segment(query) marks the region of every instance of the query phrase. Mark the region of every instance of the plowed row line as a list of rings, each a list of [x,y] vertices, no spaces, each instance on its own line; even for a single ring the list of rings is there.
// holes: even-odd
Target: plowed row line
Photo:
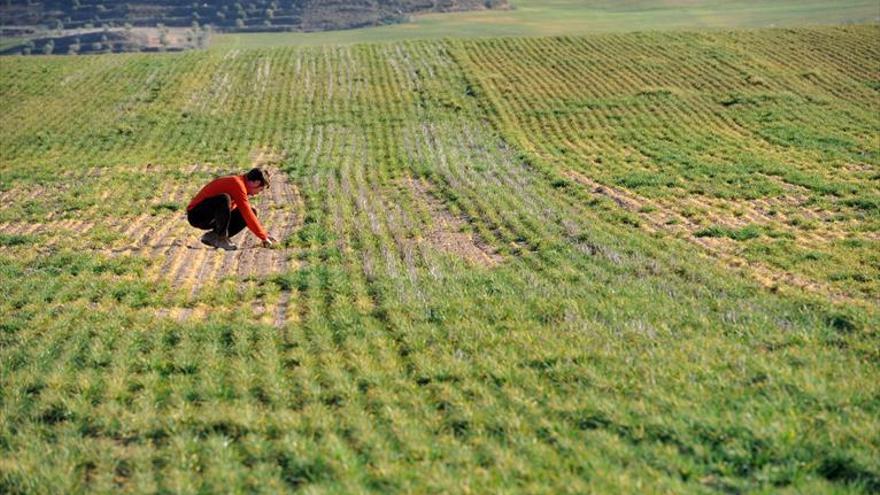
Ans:
[[[449,213],[444,207],[441,202],[434,197],[431,192],[432,187],[427,181],[414,179],[409,176],[404,183],[417,200],[428,206],[432,220],[432,228],[424,233],[424,240],[436,249],[462,258],[471,263],[490,267],[501,262],[503,258],[475,234],[463,231],[465,222]]]
[[[851,301],[851,296],[819,282],[807,279],[796,274],[777,269],[762,263],[751,262],[735,254],[737,250],[736,243],[729,239],[709,237],[698,237],[693,235],[706,226],[680,214],[660,203],[649,200],[622,189],[600,184],[580,173],[568,170],[567,176],[589,188],[591,192],[601,195],[613,200],[618,206],[638,215],[643,222],[641,227],[650,232],[663,232],[700,246],[731,267],[747,269],[764,286],[773,289],[786,285],[821,293],[827,295],[838,301]],[[728,226],[736,226],[728,218],[712,217],[717,225]],[[698,204],[695,200],[692,204]]]

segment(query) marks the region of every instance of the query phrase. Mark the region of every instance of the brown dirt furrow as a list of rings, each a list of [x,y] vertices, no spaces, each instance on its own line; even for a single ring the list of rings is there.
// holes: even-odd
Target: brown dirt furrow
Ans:
[[[160,276],[167,278],[169,273],[176,268],[174,263],[180,257],[176,255],[186,248],[180,240],[173,240],[166,244],[158,244],[149,248],[149,256],[163,261],[155,265],[156,273]]]
[[[36,186],[31,188],[19,189],[13,198],[10,198],[10,203],[38,200],[52,194],[53,190],[42,186]],[[66,189],[66,187],[62,185],[56,185],[55,192],[60,189]]]
[[[292,236],[296,231],[298,227],[297,223],[291,222],[284,222],[278,232],[276,237],[280,242],[284,242],[284,241]]]
[[[267,277],[275,273],[276,273],[274,268],[277,263],[279,258],[284,256],[284,253],[277,249],[259,249],[259,252],[257,262],[258,263],[255,276],[262,278]]]
[[[406,177],[404,184],[412,195],[414,200],[426,205],[433,225],[427,226],[427,230],[420,240],[428,243],[436,249],[459,257],[475,265],[491,267],[503,261],[503,257],[477,235],[470,232],[465,232],[466,221],[451,214],[440,200],[436,198],[432,192],[432,185],[424,179],[419,180],[412,177]]]
[[[621,189],[601,184],[581,173],[573,170],[568,170],[563,172],[566,177],[586,186],[593,192],[611,199],[620,206],[631,211],[637,211],[646,204],[645,199]]]
[[[172,312],[172,318],[179,322],[185,322],[189,320],[193,312],[193,308],[188,308],[182,307],[184,308],[175,308]]]
[[[210,168],[210,166],[203,163],[197,162],[190,165],[185,171],[186,173],[190,175],[201,172],[207,172]]]
[[[201,246],[200,238],[204,231],[199,229],[193,228],[185,219],[181,219],[177,224],[175,231],[173,233],[174,237],[174,241],[182,246],[191,247],[189,248]]]
[[[205,247],[205,245],[201,243],[201,236],[207,232],[206,230],[198,229],[191,226],[184,220],[181,224],[179,235],[179,240],[185,245],[191,249]]]
[[[258,167],[269,171],[270,175],[270,183],[274,182],[275,178],[278,173],[277,164],[283,160],[284,156],[282,152],[277,151],[267,148],[263,148],[252,151],[250,155],[251,167]]]
[[[212,261],[209,265],[201,280],[206,283],[211,282],[216,282],[228,276],[237,277],[236,267],[241,263],[241,258],[244,251],[240,249],[233,251],[229,251],[217,250],[213,252],[214,256]],[[226,271],[223,267],[228,265],[233,267],[230,271]]]
[[[266,272],[263,276],[267,276],[286,272],[288,268],[288,258],[289,252],[282,250],[273,250],[270,263],[266,265]]]
[[[298,209],[302,201],[302,199],[297,187],[295,185],[285,181],[282,197],[280,199],[285,208],[294,211]]]
[[[260,278],[265,277],[271,274],[276,261],[277,251],[270,249],[258,249],[255,258],[253,270],[253,276]]]
[[[815,247],[825,245],[838,239],[837,235],[831,234],[827,236],[824,236],[816,234],[801,234],[797,236],[797,241],[799,245],[806,246],[813,246]]]
[[[101,204],[105,204],[111,200],[111,198],[115,193],[114,189],[110,188],[107,188],[101,193],[99,197],[100,201]]]
[[[235,254],[236,261],[229,275],[239,278],[243,278],[256,276],[257,258],[262,249],[253,247],[253,244],[243,242],[239,244],[239,249]]]
[[[219,280],[218,272],[218,268],[223,263],[225,259],[234,255],[234,254],[226,252],[222,250],[209,250],[206,251],[207,254],[200,264],[195,265],[195,276],[188,280],[191,284],[190,297],[194,297],[199,289],[208,284]]]
[[[237,277],[242,255],[245,251],[239,247],[239,249],[233,252],[229,252],[222,254],[222,262],[212,271],[206,272],[206,277],[211,277],[218,280],[224,276],[232,276]]]
[[[719,225],[729,228],[740,228],[750,224],[765,225],[788,232],[794,232],[799,243],[821,245],[838,238],[846,238],[846,233],[841,229],[828,229],[828,231],[806,232],[783,223],[786,219],[785,214],[767,215],[769,211],[796,210],[807,198],[793,192],[789,197],[769,198],[735,206],[746,211],[740,216],[726,210],[727,206],[720,200],[716,201],[705,198],[692,198],[653,202],[628,192],[602,185],[577,172],[570,172],[566,176],[588,186],[592,191],[612,198],[623,208],[639,214],[644,221],[642,227],[651,232],[664,232],[702,247],[712,256],[731,267],[745,270],[762,285],[773,291],[789,286],[825,295],[838,302],[860,302],[851,296],[836,290],[829,285],[759,263],[749,261],[736,254],[739,246],[736,241],[723,237],[698,237],[693,234],[707,225]],[[684,208],[693,208],[703,212],[700,216],[709,222],[697,222],[677,212]]]
[[[735,216],[729,220],[729,222],[732,226],[741,227],[750,224],[762,224],[767,225],[776,223],[776,220],[764,214],[753,211],[747,211],[738,216]],[[728,221],[727,217],[721,221]]]
[[[175,286],[179,286],[181,274],[186,270],[187,265],[195,255],[195,253],[189,253],[190,249],[187,245],[183,244],[167,252],[165,256],[165,260],[161,268],[161,273]]]
[[[147,224],[151,216],[144,214],[132,219],[123,219],[113,227],[120,229],[120,233],[127,242],[125,247],[121,250],[130,251],[137,247],[137,242],[131,239],[136,235],[143,235],[142,232],[147,228]]]
[[[153,253],[163,257],[162,270],[163,273],[171,273],[177,266],[177,261],[182,253],[186,252],[189,246],[192,241],[189,237],[195,232],[187,232],[183,225],[175,222],[173,228],[164,236],[164,240],[158,240],[153,246]]]
[[[90,234],[95,227],[95,223],[81,220],[74,220],[68,224],[65,228],[71,237],[79,239],[83,239]]]
[[[298,262],[293,259],[293,250],[284,250],[278,252],[278,255],[275,259],[272,268],[272,273],[284,273],[291,269],[294,269],[298,267]]]
[[[800,208],[796,211],[807,220],[812,221],[825,221],[834,216],[832,212],[825,211],[817,209],[804,208]]]
[[[16,234],[23,235],[32,235],[37,233],[41,233],[52,234],[57,230],[51,227],[46,224],[40,223],[22,223],[17,230]]]
[[[273,235],[280,241],[284,241],[289,236],[297,229],[299,216],[290,210],[275,210],[273,213],[271,222]]]
[[[198,305],[193,308],[192,312],[189,317],[190,320],[204,320],[208,315],[211,311],[210,307],[203,305]]]
[[[269,191],[267,191],[266,198],[272,205],[283,205],[284,203],[283,180],[280,173],[274,174],[270,173],[271,179]]]
[[[210,307],[203,305],[197,305],[191,308],[187,307],[176,308],[175,315],[178,322],[197,322],[205,319],[210,311]]]
[[[203,232],[190,226],[185,217],[179,214],[175,214],[167,220],[172,224],[172,229],[166,235],[164,244],[170,244],[184,246],[192,244],[198,244],[199,238]]]
[[[283,241],[292,229],[290,227],[287,223],[285,217],[285,211],[281,210],[272,210],[266,222],[266,228],[268,232],[280,241]]]
[[[257,248],[248,246],[240,250],[238,263],[235,269],[234,275],[241,278],[257,276],[260,261],[258,257],[264,250],[261,248]]]
[[[844,237],[845,238],[851,238],[868,240],[875,241],[880,241],[880,230],[876,230],[872,231],[860,232],[855,232]]]
[[[287,312],[291,297],[291,291],[282,291],[280,295],[278,303],[275,308],[274,319],[273,323],[275,327],[282,328],[287,322]]]
[[[157,266],[155,275],[167,278],[175,287],[189,287],[191,296],[205,285],[219,280],[225,276],[240,277],[262,277],[285,270],[289,250],[274,249],[266,250],[259,247],[259,240],[246,229],[232,241],[240,246],[238,251],[224,252],[203,246],[198,239],[202,232],[189,228],[182,211],[158,216],[143,215],[124,224],[120,221],[116,228],[125,236],[134,240],[117,252],[135,252],[162,260]],[[260,218],[267,230],[281,241],[295,229],[298,216],[293,211],[302,200],[288,181],[286,175],[273,166],[281,157],[264,151],[259,151],[253,156],[254,166],[262,166],[270,172],[270,189],[260,197]],[[153,204],[171,203],[182,204],[196,191],[191,184],[183,185],[176,181],[168,181],[162,188]],[[204,171],[216,172],[216,168],[206,164],[195,163],[188,167],[188,174]]]
[[[281,200],[285,207],[295,211],[298,207],[301,197],[298,190],[295,185],[290,184],[285,181],[285,186]]]
[[[239,262],[239,258],[241,253],[236,251],[224,257],[218,269],[219,273],[218,279],[226,275],[230,275],[231,276],[235,274],[235,268]]]
[[[694,201],[684,204],[698,207],[707,212],[704,216],[713,224],[729,228],[742,228],[748,225],[766,226],[774,230],[788,233],[794,235],[798,242],[815,245],[824,244],[831,240],[846,238],[848,226],[823,223],[832,213],[801,207],[807,197],[782,196],[736,203],[732,205],[722,200],[712,200]],[[799,219],[813,223],[810,227],[801,226],[793,221]],[[673,206],[667,202],[662,205],[666,208],[674,208],[680,204]],[[815,222],[823,222],[817,226]]]
[[[172,313],[173,309],[171,308],[159,308],[155,310],[154,315],[158,318],[171,318]]]
[[[251,304],[249,309],[251,310],[256,321],[262,324],[272,325],[273,321],[273,316],[275,309],[273,302],[268,302],[262,298],[257,300]]]
[[[176,225],[172,220],[168,219],[167,221],[158,223],[150,238],[146,239],[140,247],[140,251],[151,256],[160,256],[164,254],[175,247],[174,242],[181,240],[172,235]]]
[[[274,230],[276,230],[278,226],[278,219],[280,210],[272,205],[263,204],[255,210],[258,220],[265,230],[271,234],[274,234]],[[242,232],[256,239],[256,236],[246,227]],[[243,239],[243,235],[239,235],[239,240]]]
[[[173,284],[177,287],[191,287],[197,284],[198,273],[205,262],[210,253],[207,247],[203,249],[191,249],[181,250],[175,254],[174,270],[167,273]]]
[[[30,224],[19,222],[12,222],[4,225],[0,232],[7,234],[14,235],[23,235],[25,230]]]
[[[173,192],[175,188],[180,187],[175,181],[168,179],[161,181],[158,187],[149,203],[150,206],[155,206],[164,203],[172,201]]]
[[[155,311],[156,316],[160,318],[166,318],[174,320],[181,323],[203,320],[206,314],[205,308],[201,307],[190,308],[186,307],[170,307],[168,308],[161,308]]]
[[[262,248],[250,248],[243,250],[241,261],[239,265],[240,272],[236,272],[236,276],[244,278],[249,277],[259,278],[265,273],[265,265],[270,262],[271,250]]]
[[[59,231],[71,231],[75,227],[78,222],[76,219],[68,218],[69,219],[59,220],[55,222],[52,222],[53,226],[46,224],[45,223],[45,227],[49,230],[58,232]]]
[[[163,242],[171,242],[166,239],[167,234],[173,227],[173,222],[167,221],[157,221],[155,220],[147,224],[146,228],[142,234],[136,237],[136,243],[133,250],[142,255],[158,256],[167,246],[163,246]]]
[[[826,295],[834,301],[839,303],[872,304],[880,304],[880,300],[868,301],[868,302],[853,298],[850,294],[838,291],[830,285],[805,278],[789,272],[783,271],[758,263],[750,263],[743,260],[743,265],[736,264],[732,266],[746,266],[753,277],[765,287],[774,292],[789,286],[808,291]]]
[[[179,205],[181,208],[181,213],[185,215],[185,208],[191,199],[198,191],[199,185],[184,183],[178,183],[169,193],[165,200],[165,201]]]
[[[49,235],[50,239],[47,240],[47,244],[54,244],[58,235],[62,234],[78,236],[86,233],[94,227],[94,223],[73,219],[66,219],[68,220],[53,221],[43,223],[39,222],[11,222],[0,225],[0,233],[16,235]]]
[[[66,220],[61,220],[46,222],[42,224],[34,224],[29,233],[34,234],[51,234],[52,236],[59,235],[71,235],[75,234],[72,228],[76,221],[75,219],[64,219]]]

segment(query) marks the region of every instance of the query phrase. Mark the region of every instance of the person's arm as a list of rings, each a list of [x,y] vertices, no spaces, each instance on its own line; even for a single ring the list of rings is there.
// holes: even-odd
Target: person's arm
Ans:
[[[232,198],[240,212],[247,226],[259,239],[265,243],[270,237],[254,214],[249,203],[246,192],[245,190],[238,188],[234,192]]]

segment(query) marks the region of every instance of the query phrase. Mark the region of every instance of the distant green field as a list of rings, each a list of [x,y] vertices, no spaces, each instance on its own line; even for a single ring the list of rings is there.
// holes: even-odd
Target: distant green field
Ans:
[[[513,9],[508,11],[486,11],[416,16],[410,23],[352,30],[310,33],[263,33],[216,35],[213,43],[220,48],[266,47],[270,46],[342,44],[420,39],[571,35],[604,32],[681,29],[762,27],[875,22],[880,20],[880,6],[876,0],[845,0],[832,2],[816,0],[780,0],[776,1],[744,0],[727,1],[723,0],[631,0],[625,1],[603,0],[512,0]]]

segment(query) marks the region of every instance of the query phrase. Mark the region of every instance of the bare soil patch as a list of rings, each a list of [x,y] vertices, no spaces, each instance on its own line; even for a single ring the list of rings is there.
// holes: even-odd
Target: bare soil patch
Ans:
[[[16,222],[0,223],[0,233],[10,235],[46,236],[48,238],[55,238],[59,236],[67,236],[78,235],[90,231],[96,224],[76,219],[65,219],[67,220],[51,221],[38,223],[24,222]]]
[[[406,186],[416,200],[426,206],[429,212],[432,222],[424,234],[418,241],[424,242],[437,250],[460,257],[472,264],[489,267],[499,264],[504,259],[497,252],[477,235],[471,232],[465,231],[466,221],[450,213],[432,191],[432,185],[425,180],[409,177],[404,180]]]
[[[288,270],[295,262],[293,249],[278,246],[271,249],[262,248],[259,241],[247,228],[232,239],[240,248],[235,251],[216,250],[199,242],[203,231],[190,227],[186,218],[186,206],[208,177],[224,175],[225,171],[212,172],[213,166],[197,163],[179,172],[170,173],[139,216],[124,218],[109,218],[87,221],[78,218],[50,219],[51,214],[42,222],[0,222],[0,234],[39,237],[39,248],[59,246],[88,250],[112,256],[134,255],[153,258],[151,278],[168,280],[175,287],[187,289],[192,296],[202,287],[228,277],[244,279],[265,277]],[[297,189],[276,166],[281,155],[260,150],[253,155],[253,165],[264,167],[270,175],[270,187],[251,201],[265,230],[282,242],[299,227],[303,216],[304,204]],[[8,190],[5,194],[17,194],[26,198],[37,198],[51,193],[50,188],[36,187],[26,193]],[[145,168],[161,174],[170,170],[149,165]]]
[[[809,220],[821,221],[829,215],[818,209],[806,207],[807,197],[790,191],[779,197],[745,201],[733,201],[701,197],[676,198],[657,201],[642,197],[630,191],[598,183],[580,172],[569,170],[564,172],[565,176],[589,188],[591,192],[610,199],[622,208],[638,216],[641,228],[649,232],[680,238],[702,247],[711,255],[733,268],[744,270],[764,286],[774,291],[786,286],[794,287],[820,293],[838,301],[852,301],[851,296],[840,292],[823,283],[805,278],[797,274],[745,259],[738,254],[740,247],[736,241],[723,237],[702,237],[695,234],[710,225],[735,229],[751,225],[764,226],[793,234],[799,242],[820,244],[844,237],[845,233],[838,228],[819,225],[807,231],[789,226],[790,215],[795,212]]]
[[[185,214],[185,205],[201,184],[190,187],[172,188],[163,200],[181,204],[181,210],[172,214],[140,217],[124,233],[135,240],[134,244],[127,247],[120,252],[145,252],[150,255],[164,258],[160,274],[179,287],[190,287],[193,292],[208,283],[215,282],[225,277],[262,277],[287,270],[291,264],[292,253],[290,249],[265,249],[260,246],[260,241],[246,229],[232,239],[240,249],[233,251],[216,250],[202,244],[199,239],[203,232],[188,225]],[[268,170],[271,176],[270,187],[255,200],[253,205],[262,224],[277,239],[282,240],[295,231],[302,217],[302,203],[298,192],[294,186],[287,181],[286,175],[269,165]]]

